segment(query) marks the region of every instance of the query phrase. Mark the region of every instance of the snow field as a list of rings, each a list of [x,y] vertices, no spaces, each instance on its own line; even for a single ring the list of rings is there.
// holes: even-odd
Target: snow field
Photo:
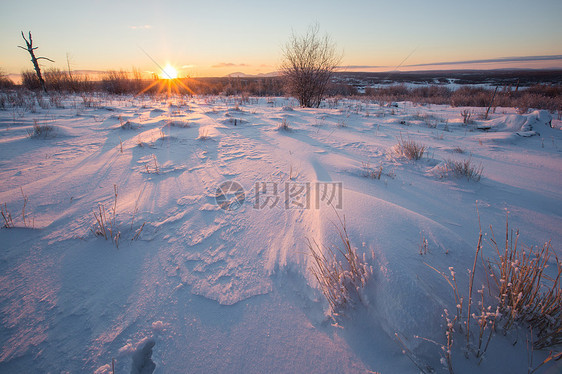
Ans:
[[[510,227],[520,229],[522,243],[537,247],[550,240],[554,252],[561,256],[562,123],[543,110],[519,116],[514,108],[497,108],[489,120],[479,119],[482,109],[414,105],[406,101],[390,106],[345,99],[320,109],[300,109],[291,98],[252,98],[249,103],[222,97],[165,100],[140,97],[102,97],[88,108],[79,97],[67,96],[60,108],[10,108],[0,112],[0,201],[13,218],[14,228],[0,230],[0,372],[111,372],[112,360],[117,372],[133,372],[153,361],[157,373],[210,372],[420,372],[403,350],[420,365],[447,373],[441,346],[446,345],[444,310],[455,311],[453,293],[444,278],[426,265],[447,272],[453,266],[461,290],[468,290],[468,269],[472,269],[479,230],[476,203],[484,233],[484,256],[494,256],[489,243],[490,227],[502,234],[508,210]],[[362,259],[364,254],[373,271],[361,293],[362,303],[335,321],[310,269],[313,264],[306,239],[326,245],[339,244],[336,212],[345,219],[350,241]],[[517,345],[512,346],[513,335],[493,337],[483,363],[465,359],[461,335],[455,336],[452,355],[455,372],[525,372],[528,364],[524,332],[519,332]],[[237,181],[244,189],[245,201],[238,210],[222,210],[216,203],[217,187],[226,180]],[[411,160],[395,151],[400,139],[414,141],[426,148],[420,160]],[[100,205],[107,214],[105,222],[119,234],[119,246],[95,233]],[[479,181],[454,174],[448,162],[467,162],[482,168]],[[52,126],[50,136],[28,136],[34,125]],[[475,269],[475,289],[487,283],[480,261]],[[474,111],[472,123],[464,124],[461,111]],[[545,359],[547,352],[534,352],[535,365]]]

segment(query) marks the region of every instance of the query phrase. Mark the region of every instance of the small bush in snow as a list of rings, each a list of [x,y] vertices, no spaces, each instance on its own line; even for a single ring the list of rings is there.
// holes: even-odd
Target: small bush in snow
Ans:
[[[440,171],[441,177],[445,177],[450,175],[456,177],[464,177],[470,180],[479,181],[481,178],[483,170],[482,164],[476,165],[473,162],[471,158],[461,161],[451,160],[447,160],[439,167]]]
[[[399,155],[404,157],[410,160],[418,160],[422,158],[424,153],[426,149],[425,145],[418,143],[412,140],[404,140],[401,136],[397,144],[394,148],[395,152]]]
[[[277,130],[288,131],[290,131],[291,130],[288,123],[286,119],[282,119],[284,120],[278,125]]]
[[[308,246],[311,254],[314,260],[311,270],[330,306],[333,315],[339,315],[348,307],[353,305],[356,300],[360,298],[360,291],[365,285],[373,270],[367,263],[365,257],[361,258],[357,255],[356,249],[352,246],[348,236],[344,217],[343,222],[340,218],[341,227],[335,226],[342,242],[343,248],[331,248],[327,246],[321,246],[315,241],[308,241]],[[338,253],[344,258],[341,261],[336,258]]]
[[[28,134],[30,138],[46,138],[50,137],[54,135],[54,127],[49,125],[39,125],[36,119],[34,122],[33,130],[28,130]]]
[[[372,179],[380,180],[382,175],[383,167],[382,165],[376,168],[372,168],[370,164],[368,163],[363,163],[362,166],[362,176]]]

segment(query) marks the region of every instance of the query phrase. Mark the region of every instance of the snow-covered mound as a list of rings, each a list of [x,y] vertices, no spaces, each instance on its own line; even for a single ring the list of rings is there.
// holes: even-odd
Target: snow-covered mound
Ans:
[[[509,114],[483,123],[477,126],[479,129],[500,132],[513,132],[520,136],[527,137],[540,134],[541,130],[552,127],[552,116],[547,110],[537,110],[527,114],[522,115],[516,114]]]

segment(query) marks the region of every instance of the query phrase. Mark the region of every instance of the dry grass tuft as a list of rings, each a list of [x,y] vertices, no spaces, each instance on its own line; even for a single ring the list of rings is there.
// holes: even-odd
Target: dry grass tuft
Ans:
[[[191,126],[190,122],[188,121],[176,120],[172,120],[167,122],[166,126],[172,127],[183,128],[190,128]]]
[[[361,258],[357,255],[356,250],[350,243],[346,227],[345,216],[343,222],[338,215],[341,227],[334,225],[342,242],[342,247],[331,248],[325,245],[321,246],[315,241],[308,241],[308,246],[311,254],[314,260],[314,263],[310,270],[317,280],[320,287],[330,306],[333,315],[339,315],[348,307],[354,305],[356,300],[360,298],[360,291],[365,285],[373,270],[367,263],[365,257]],[[338,254],[344,257],[342,261],[338,260]]]
[[[200,140],[208,140],[212,138],[209,136],[209,132],[208,128],[204,128],[199,130],[199,135],[197,139]]]
[[[423,156],[426,149],[426,146],[409,139],[405,141],[401,135],[398,140],[398,144],[394,148],[395,152],[400,156],[402,156],[410,160],[420,160]]]
[[[20,191],[22,196],[23,202],[21,213],[23,227],[28,228],[34,228],[34,219],[29,217],[29,213],[26,209],[28,201],[28,196],[24,192],[22,187],[20,187]],[[0,217],[1,215],[4,222],[2,227],[7,228],[14,228],[15,226],[11,213],[8,209],[5,202],[4,205],[0,205]]]
[[[380,165],[376,168],[370,167],[372,166],[368,163],[363,162],[362,165],[362,176],[368,178],[373,179],[380,180],[382,175],[383,169],[383,167],[384,166]]]
[[[129,121],[124,121],[120,115],[119,116],[118,118],[120,122],[120,128],[123,130],[134,130],[139,128],[140,127],[139,124]]]
[[[471,118],[473,113],[470,110],[466,109],[462,111],[461,110],[460,114],[463,119],[463,124],[465,125],[474,123],[473,122],[473,120]]]
[[[90,229],[97,237],[102,237],[106,240],[111,240],[114,245],[119,248],[121,233],[116,222],[118,190],[117,185],[114,184],[114,200],[113,205],[109,211],[100,203],[97,209],[93,213],[95,220],[94,227]],[[140,236],[146,223],[145,221],[133,234],[133,227],[136,215],[138,210],[138,206],[141,195],[139,192],[132,215],[130,229],[132,237],[131,241],[137,240]]]
[[[483,172],[483,168],[482,164],[476,165],[473,162],[471,156],[468,159],[460,161],[453,160],[449,159],[444,162],[439,168],[439,172],[441,177],[452,176],[460,178],[467,178],[467,180],[480,181]]]
[[[0,205],[0,214],[2,217],[4,221],[4,223],[3,227],[6,228],[11,228],[15,227],[11,214],[8,209],[6,204],[5,202],[3,206]]]
[[[286,119],[282,119],[284,120],[277,126],[277,130],[284,131],[290,131],[291,129]]]
[[[50,125],[39,125],[38,121],[34,120],[33,130],[28,130],[28,136],[31,138],[45,138],[43,139],[50,137],[54,135],[54,127]]]
[[[515,323],[520,322],[525,323],[536,332],[533,343],[534,349],[542,349],[562,344],[562,290],[561,286],[562,264],[552,250],[550,242],[544,244],[541,249],[527,248],[519,245],[519,232],[509,231],[508,222],[506,217],[506,232],[504,242],[499,244],[496,240],[492,229],[491,245],[498,255],[497,259],[493,261],[488,261],[490,275],[498,289],[498,306],[502,316],[503,327],[507,330]],[[546,270],[551,262],[555,262],[557,269],[555,278],[546,276]]]
[[[466,341],[465,357],[472,353],[480,362],[486,352],[491,339],[499,329],[504,335],[515,327],[527,329],[530,336],[531,355],[533,349],[546,349],[558,347],[562,344],[562,290],[561,286],[562,264],[552,251],[550,242],[543,245],[541,249],[525,248],[519,245],[519,233],[509,230],[508,219],[506,216],[506,231],[503,243],[497,243],[492,229],[491,245],[498,257],[485,263],[481,253],[483,238],[481,229],[479,236],[473,267],[469,274],[469,284],[468,293],[465,297],[457,286],[456,275],[453,267],[449,268],[450,276],[426,264],[443,276],[453,290],[457,312],[455,318],[449,318],[449,313],[445,309],[447,345],[442,347],[445,352],[445,358],[452,374],[451,355],[451,348],[454,333],[459,333]],[[487,287],[483,283],[473,296],[476,266],[479,254],[482,261],[485,265]],[[546,363],[562,358],[562,353],[551,354],[537,367],[529,372],[533,372]],[[556,269],[554,278],[546,275],[551,262],[555,263]],[[473,325],[477,332],[470,332]],[[484,294],[491,296],[488,301]]]
[[[464,149],[461,149],[463,148],[456,146],[458,147],[456,147],[452,150],[455,154],[456,153],[462,154],[465,153]]]
[[[98,204],[98,212],[94,211],[93,213],[96,223],[91,231],[97,236],[100,236],[107,240],[110,239],[114,243],[117,248],[119,247],[120,232],[116,225],[116,212],[118,192],[117,187],[114,183],[114,203],[112,209],[108,212],[102,204]]]

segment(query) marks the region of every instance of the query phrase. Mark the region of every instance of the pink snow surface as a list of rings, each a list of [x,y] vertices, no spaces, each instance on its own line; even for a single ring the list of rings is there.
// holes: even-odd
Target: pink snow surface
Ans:
[[[396,109],[367,101],[333,100],[320,109],[301,109],[289,98],[251,98],[249,102],[238,102],[239,98],[211,97],[156,99],[141,97],[95,96],[93,107],[84,107],[80,96],[66,96],[63,107],[8,108],[0,112],[0,202],[12,216],[15,228],[0,228],[0,373],[81,372],[129,373],[146,363],[155,365],[154,373],[420,373],[410,358],[431,372],[447,372],[442,347],[445,343],[444,309],[455,310],[452,288],[427,264],[446,273],[453,266],[461,290],[468,289],[467,269],[472,268],[479,227],[476,205],[485,236],[484,257],[495,255],[489,244],[490,224],[499,238],[505,234],[506,211],[511,229],[520,229],[520,242],[537,247],[550,240],[554,251],[562,258],[562,136],[560,120],[543,110],[519,116],[513,108],[498,108],[488,121],[478,119],[485,109],[418,106],[402,101]],[[355,306],[338,317],[333,317],[312,273],[307,239],[326,245],[339,245],[337,213],[345,221],[350,240],[374,271]],[[495,336],[482,362],[464,358],[462,336],[456,336],[452,354],[455,373],[527,372],[528,363],[525,333],[523,329],[514,346],[512,337]],[[246,195],[237,210],[222,210],[216,200],[218,185],[228,180],[238,182]],[[443,174],[444,161],[469,159],[484,170],[479,182]],[[427,146],[423,159],[413,162],[398,155],[394,149],[399,140],[411,140]],[[94,233],[101,203],[120,245]],[[34,123],[53,127],[47,137],[28,137]],[[475,122],[463,125],[460,111],[473,110]],[[483,266],[478,262],[474,284],[485,284]],[[545,359],[547,352],[534,352],[533,366]],[[543,368],[546,373],[560,372],[560,363]],[[382,168],[380,180],[364,176]],[[420,255],[422,239],[427,240],[427,253]],[[284,120],[289,130],[278,128]]]

